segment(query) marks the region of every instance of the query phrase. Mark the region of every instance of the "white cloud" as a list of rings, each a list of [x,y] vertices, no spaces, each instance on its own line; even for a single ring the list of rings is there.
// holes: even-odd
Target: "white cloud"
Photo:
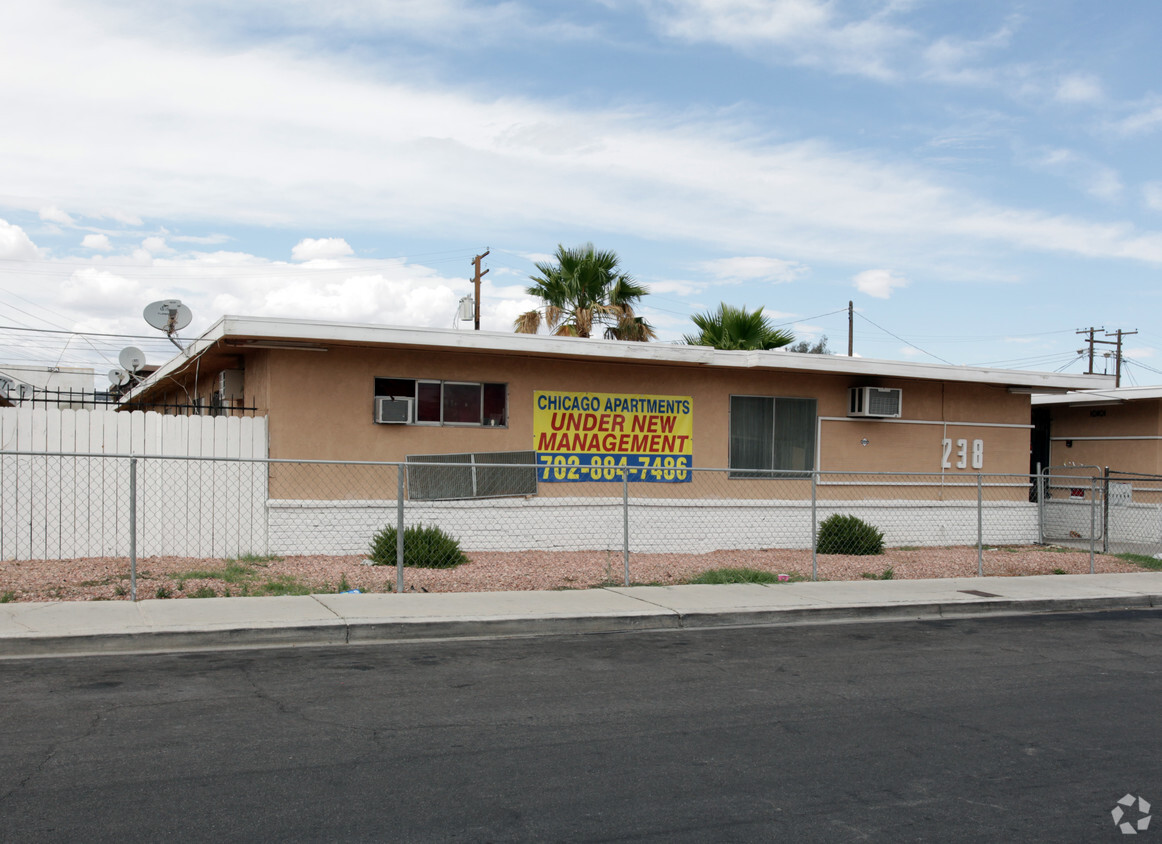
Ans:
[[[4,220],[0,219],[0,259],[17,260],[31,260],[39,257],[39,252],[36,246],[20,226],[11,224]]]
[[[753,256],[718,259],[701,263],[700,268],[712,275],[721,283],[736,283],[758,281],[774,283],[787,283],[801,277],[808,272],[808,268],[798,263],[774,258]]]
[[[667,279],[649,281],[647,285],[651,294],[684,296],[692,296],[701,293],[706,285],[687,281]]]
[[[1155,95],[1136,105],[1132,114],[1115,124],[1116,130],[1126,135],[1148,134],[1162,127],[1162,99]]]
[[[1047,171],[1062,176],[1069,182],[1093,197],[1106,201],[1112,201],[1121,197],[1124,191],[1124,186],[1118,172],[1110,167],[1071,150],[1058,148],[1043,151],[1029,162],[1034,168]]]
[[[1094,103],[1103,99],[1104,93],[1100,82],[1091,76],[1075,74],[1067,76],[1060,81],[1055,92],[1055,98],[1061,102],[1072,103]]]
[[[156,236],[146,237],[142,242],[141,249],[151,256],[161,254],[172,253],[174,250],[167,245],[164,238]]]
[[[194,322],[181,335],[195,336],[224,314],[233,314],[450,328],[458,299],[472,291],[467,279],[445,277],[432,268],[397,260],[350,260],[345,267],[328,266],[323,262],[294,263],[270,260],[239,252],[191,252],[177,257],[151,256],[143,249],[140,256],[102,256],[100,267],[74,257],[44,259],[40,265],[38,298],[58,326],[64,321],[77,330],[104,333],[150,334],[140,316],[148,302],[179,297],[194,313]],[[511,332],[513,317],[529,306],[520,307],[514,291],[494,289],[486,278],[483,288],[482,328]],[[160,334],[156,345],[143,344],[151,360],[166,357],[174,350]],[[70,355],[94,354],[90,348],[76,348]]]
[[[888,22],[893,4],[882,4],[880,9],[865,17],[842,17],[836,4],[822,0],[656,0],[648,5],[656,27],[669,37],[686,41],[717,43],[748,51],[762,51],[761,56],[775,61],[821,67],[834,72],[855,74],[883,79],[893,78],[897,71],[890,66],[895,54],[916,37],[909,29]]]
[[[73,218],[68,214],[56,206],[49,206],[40,209],[39,214],[40,219],[49,222],[70,226],[75,225]]]
[[[147,303],[136,305],[142,289],[141,283],[109,270],[86,267],[75,271],[61,287],[61,296],[64,303],[85,308],[91,303],[101,302],[105,306],[115,303],[127,308],[137,306],[139,310]]]
[[[988,54],[1009,46],[1018,22],[1015,18],[1008,21],[992,34],[980,39],[973,40],[956,37],[942,37],[925,47],[922,53],[922,64],[924,75],[931,79],[951,84],[993,86],[1010,79],[1014,74],[1023,76],[1023,69],[1000,66],[988,61]]]
[[[104,234],[86,234],[81,243],[82,247],[96,251],[111,251],[113,246],[108,236]]]
[[[325,238],[319,239],[305,238],[292,248],[292,258],[297,261],[323,260],[345,257],[353,255],[353,251],[349,244],[343,238]]]
[[[900,276],[895,275],[891,271],[882,269],[874,269],[859,273],[853,279],[854,285],[859,291],[875,298],[886,299],[890,298],[893,290],[907,286],[907,280]]]
[[[1142,186],[1143,199],[1146,206],[1152,210],[1157,211],[1162,211],[1162,182],[1149,182]]]
[[[230,241],[232,237],[226,234],[213,234],[204,236],[180,235],[173,235],[169,239],[175,242],[184,243],[189,243],[199,245],[219,245]]]
[[[7,122],[24,128],[5,142],[6,192],[14,196],[50,197],[80,216],[108,207],[130,209],[119,217],[220,220],[219,225],[280,226],[319,231],[351,226],[389,230],[401,236],[460,231],[483,243],[500,242],[515,231],[543,233],[549,245],[563,232],[624,233],[632,237],[711,244],[724,255],[794,254],[800,261],[850,261],[865,266],[926,260],[941,264],[946,251],[993,253],[1005,247],[1162,263],[1162,235],[1117,222],[1097,222],[984,201],[963,186],[912,164],[815,142],[785,142],[740,130],[730,120],[640,109],[600,110],[422,86],[315,53],[242,46],[221,53],[182,41],[133,39],[107,26],[97,11],[47,0],[25,7],[22,27],[0,28],[0,63],[11,71],[2,96]],[[770,7],[799,20],[793,27],[846,27],[832,5],[787,0]],[[585,126],[589,143],[548,148],[543,139],[562,126]],[[662,15],[712,16],[710,0],[659,4]],[[759,4],[733,0],[725,7],[726,27],[765,13]],[[65,145],[69,125],[89,126],[84,146]]]

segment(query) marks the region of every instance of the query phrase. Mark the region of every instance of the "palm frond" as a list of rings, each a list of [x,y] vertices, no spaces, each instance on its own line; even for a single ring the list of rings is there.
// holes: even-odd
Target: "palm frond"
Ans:
[[[688,344],[710,346],[725,350],[767,350],[788,345],[795,339],[792,333],[772,327],[761,306],[752,313],[745,306],[737,307],[722,302],[717,311],[691,315],[691,320],[699,330],[698,335],[688,335],[683,338]]]
[[[539,311],[535,309],[519,315],[514,321],[514,333],[536,334],[539,329],[541,321],[541,315]]]

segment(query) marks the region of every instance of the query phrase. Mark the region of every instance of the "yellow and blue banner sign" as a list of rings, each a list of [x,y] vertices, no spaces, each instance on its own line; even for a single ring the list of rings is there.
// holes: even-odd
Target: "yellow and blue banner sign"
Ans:
[[[556,391],[535,391],[534,396],[533,430],[539,480],[543,482],[621,481],[623,469],[628,471],[628,480],[635,482],[690,482],[692,473],[693,404],[690,396],[662,396]]]

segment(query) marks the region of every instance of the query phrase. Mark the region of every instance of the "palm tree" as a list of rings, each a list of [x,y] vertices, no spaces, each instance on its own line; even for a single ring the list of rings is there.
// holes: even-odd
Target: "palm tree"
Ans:
[[[784,346],[795,341],[792,333],[773,327],[760,306],[753,314],[744,306],[740,308],[722,302],[717,311],[692,315],[691,319],[699,330],[698,335],[685,335],[683,340],[690,345],[712,346],[717,349],[730,350],[767,350]]]
[[[536,333],[543,322],[551,333],[566,336],[589,337],[595,326],[604,325],[606,339],[647,341],[656,337],[655,331],[644,319],[635,314],[634,307],[649,290],[637,283],[628,275],[619,271],[617,254],[612,251],[596,251],[592,243],[568,249],[559,244],[556,256],[556,264],[536,263],[540,276],[529,276],[534,284],[525,290],[530,295],[538,297],[543,303],[540,307],[520,315],[513,323],[517,333]]]

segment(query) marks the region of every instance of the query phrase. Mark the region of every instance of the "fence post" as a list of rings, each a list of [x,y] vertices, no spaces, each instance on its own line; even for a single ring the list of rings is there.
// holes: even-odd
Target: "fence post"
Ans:
[[[983,492],[982,473],[978,472],[977,479],[977,487],[978,543],[978,577],[983,577]]]
[[[629,512],[628,508],[629,504],[628,493],[628,468],[622,468],[623,490],[623,541],[624,563],[624,581],[627,588],[630,584],[629,539]]]
[[[402,594],[404,587],[403,571],[404,551],[404,464],[397,464],[397,530],[396,553],[396,585],[395,591]]]
[[[1046,470],[1038,462],[1037,467],[1037,481],[1038,525],[1038,545],[1045,545],[1044,526],[1044,500],[1046,496],[1048,485],[1046,474]]]
[[[811,476],[811,539],[812,561],[812,581],[817,581],[817,488],[818,470],[813,470]]]
[[[1104,467],[1102,487],[1103,515],[1102,525],[1103,539],[1103,554],[1108,553],[1109,549],[1109,536],[1108,538],[1110,524],[1109,517],[1109,486],[1110,470],[1108,466]]]
[[[135,603],[137,595],[136,582],[137,558],[136,553],[136,512],[137,506],[136,481],[137,457],[131,457],[129,464],[129,549],[130,563],[130,599]]]
[[[1090,547],[1090,573],[1095,574],[1095,563],[1094,559],[1095,551],[1096,512],[1097,498],[1098,480],[1095,476],[1091,481],[1091,506]]]

